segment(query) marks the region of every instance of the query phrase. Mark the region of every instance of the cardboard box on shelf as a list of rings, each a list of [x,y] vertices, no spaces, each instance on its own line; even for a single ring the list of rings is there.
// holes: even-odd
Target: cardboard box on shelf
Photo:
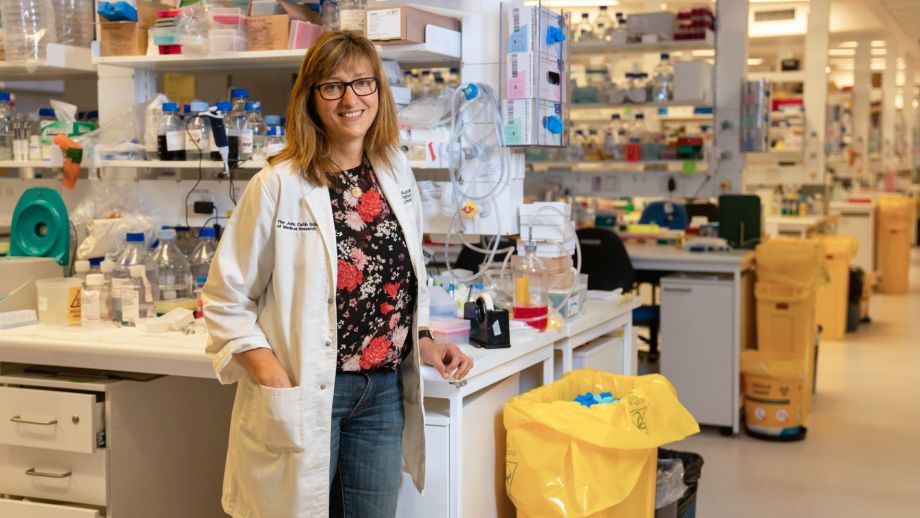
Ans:
[[[285,13],[266,16],[248,16],[247,21],[247,45],[249,51],[287,50],[291,41],[291,21],[295,20],[319,24],[319,20],[304,6],[282,0],[278,0],[278,4]],[[252,4],[248,13],[252,14]]]
[[[148,28],[144,27],[139,23],[131,22],[100,22],[100,56],[128,56],[145,55],[147,51]]]
[[[380,44],[392,44],[425,43],[425,30],[427,25],[434,25],[456,31],[460,31],[460,21],[454,18],[433,13],[409,6],[389,6],[387,7],[368,7],[366,15],[366,32],[368,38]]]
[[[173,5],[162,3],[138,0],[137,3],[138,24],[142,27],[149,28],[156,26],[157,17],[157,13],[162,10],[174,9]]]

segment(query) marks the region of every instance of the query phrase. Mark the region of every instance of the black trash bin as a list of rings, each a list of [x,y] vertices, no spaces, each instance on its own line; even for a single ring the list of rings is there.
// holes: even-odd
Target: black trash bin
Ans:
[[[684,452],[659,448],[658,453],[658,459],[678,459],[682,461],[684,468],[684,482],[687,486],[687,490],[683,497],[677,502],[677,518],[696,518],[696,504],[699,481],[703,464],[703,459],[701,455],[691,452]]]
[[[865,277],[864,271],[858,267],[851,267],[849,275],[847,319],[846,332],[855,332],[860,322],[860,304],[864,287]]]

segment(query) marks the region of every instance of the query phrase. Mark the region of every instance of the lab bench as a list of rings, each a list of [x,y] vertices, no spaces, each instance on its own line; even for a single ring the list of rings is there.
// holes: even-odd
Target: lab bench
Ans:
[[[220,499],[230,417],[236,387],[218,385],[205,352],[206,336],[175,333],[150,335],[133,328],[56,328],[30,326],[0,331],[0,470],[0,509],[0,516],[39,518],[140,518],[170,516],[221,517]],[[628,297],[613,301],[588,300],[583,314],[556,331],[512,333],[512,348],[489,350],[460,345],[476,361],[473,369],[462,383],[448,383],[432,367],[422,367],[426,407],[427,475],[425,496],[419,495],[405,479],[400,496],[400,517],[513,516],[513,510],[504,494],[504,430],[500,413],[505,402],[522,391],[519,373],[529,367],[539,368],[544,384],[554,380],[554,351],[558,346],[577,350],[616,330],[624,330],[620,360],[625,373],[636,373],[630,314],[637,302]]]

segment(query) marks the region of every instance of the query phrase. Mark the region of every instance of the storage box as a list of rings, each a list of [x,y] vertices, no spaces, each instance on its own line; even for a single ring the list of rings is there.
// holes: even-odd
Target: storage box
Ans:
[[[529,99],[502,100],[502,115],[505,122],[504,135],[506,146],[561,146],[564,129],[562,109],[562,103],[553,101]]]
[[[713,99],[713,66],[707,61],[676,61],[674,65],[674,86],[673,97],[674,101],[706,102],[711,103]]]
[[[627,17],[626,26],[627,36],[641,38],[645,35],[654,35],[658,36],[659,40],[668,41],[673,39],[675,27],[675,17],[673,12],[651,12],[649,13],[632,14]]]
[[[563,42],[549,44],[547,42],[547,36],[550,30],[565,31],[565,24],[563,16],[548,9],[539,10],[535,7],[508,7],[505,12],[506,16],[508,40],[506,52],[511,53],[541,52],[561,60],[564,56]]]
[[[563,64],[562,60],[547,54],[532,52],[523,53],[511,53],[507,55],[505,86],[505,98],[510,99],[540,98],[545,100],[562,101],[562,76]]]
[[[147,50],[148,29],[135,22],[100,22],[100,56],[122,56],[145,55]]]
[[[460,31],[460,21],[454,18],[436,14],[413,7],[407,6],[396,6],[394,7],[368,7],[366,15],[366,31],[368,39],[383,44],[425,43],[425,30],[427,25],[433,25],[456,31]]]
[[[308,49],[319,36],[323,33],[324,29],[321,25],[317,25],[304,20],[291,20],[289,31],[289,36],[288,49]]]
[[[470,321],[463,319],[440,317],[432,317],[429,322],[429,329],[432,334],[433,340],[438,343],[469,344]]]
[[[247,19],[247,42],[248,50],[288,50],[290,41],[291,20],[305,21],[318,24],[319,20],[313,15],[304,6],[290,3],[283,0],[279,0],[278,4],[285,13],[266,16],[251,16],[255,12],[261,12],[257,9],[260,4],[253,1],[250,6],[250,15]]]

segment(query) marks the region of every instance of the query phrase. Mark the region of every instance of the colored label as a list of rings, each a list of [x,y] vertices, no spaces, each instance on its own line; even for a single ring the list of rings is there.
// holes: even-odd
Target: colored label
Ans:
[[[81,298],[82,289],[78,286],[75,286],[68,288],[68,310],[67,321],[68,325],[79,325],[81,321]]]

